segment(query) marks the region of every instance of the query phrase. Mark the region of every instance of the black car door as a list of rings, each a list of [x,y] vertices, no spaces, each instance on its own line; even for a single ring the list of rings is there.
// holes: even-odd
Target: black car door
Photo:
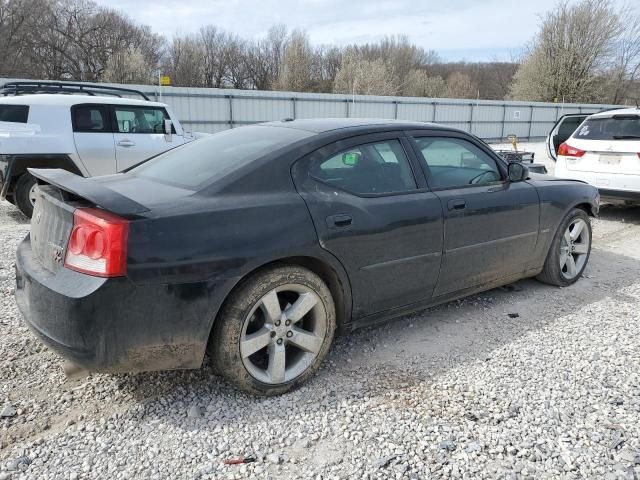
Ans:
[[[440,276],[434,293],[436,297],[520,274],[528,269],[537,240],[539,227],[539,201],[536,189],[526,182],[507,182],[506,177],[506,166],[489,148],[461,133],[431,134],[425,135],[415,131],[413,142],[427,177],[428,184],[441,200],[444,216],[444,235],[443,256]]]
[[[311,214],[321,245],[339,259],[347,270],[351,284],[354,318],[430,299],[438,277],[442,247],[442,210],[438,197],[427,190],[423,176],[414,174],[420,168],[407,138],[397,132],[358,136],[337,142],[322,148],[297,162],[293,169],[294,181]]]

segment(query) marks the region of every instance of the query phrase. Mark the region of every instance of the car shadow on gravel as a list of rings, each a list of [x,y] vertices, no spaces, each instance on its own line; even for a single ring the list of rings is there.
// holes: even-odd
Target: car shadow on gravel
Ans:
[[[438,374],[467,362],[490,362],[493,352],[528,332],[559,321],[589,304],[618,294],[619,290],[636,282],[640,275],[640,260],[594,248],[590,262],[583,278],[570,287],[561,288],[545,285],[530,279],[412,314],[384,324],[359,330],[336,340],[327,360],[317,375],[296,391],[275,398],[253,397],[237,391],[216,376],[208,362],[201,370],[178,372],[165,372],[124,375],[119,377],[118,388],[145,406],[144,418],[171,422],[186,429],[209,428],[236,423],[241,416],[245,422],[258,422],[284,418],[291,414],[291,408],[322,410],[349,398],[384,396],[405,388],[432,381]],[[203,418],[187,418],[187,413],[195,404]]]
[[[640,205],[609,204],[601,204],[599,214],[599,219],[609,221],[621,222],[636,225],[640,225]]]
[[[9,219],[14,222],[18,224],[30,224],[30,219],[24,215],[16,208],[11,205],[1,205],[6,208],[0,208],[0,214],[5,215]]]

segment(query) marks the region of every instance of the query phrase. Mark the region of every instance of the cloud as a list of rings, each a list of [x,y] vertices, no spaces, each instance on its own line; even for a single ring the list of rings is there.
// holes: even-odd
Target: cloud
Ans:
[[[313,43],[343,45],[356,42],[374,42],[387,35],[406,34],[413,43],[425,48],[443,52],[445,57],[453,60],[460,59],[491,60],[497,55],[509,58],[508,52],[520,50],[535,35],[541,14],[555,6],[557,0],[538,0],[534,2],[524,2],[520,0],[450,0],[446,2],[406,0],[387,1],[355,0],[191,0],[180,2],[173,0],[98,0],[101,4],[119,9],[141,23],[150,25],[154,31],[170,37],[176,33],[196,32],[201,25],[212,24],[247,38],[260,38],[274,23],[284,23],[290,28],[300,28],[306,30]]]

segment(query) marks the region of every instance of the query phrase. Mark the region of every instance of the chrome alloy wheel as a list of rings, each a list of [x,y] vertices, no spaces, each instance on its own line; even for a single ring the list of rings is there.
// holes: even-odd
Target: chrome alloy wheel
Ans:
[[[561,273],[566,279],[571,280],[575,278],[582,270],[587,260],[590,246],[590,234],[589,229],[585,220],[581,218],[576,218],[570,223],[561,240],[559,261]]]
[[[289,382],[303,373],[316,359],[324,342],[327,332],[327,314],[324,306],[318,295],[305,285],[297,284],[287,284],[275,288],[262,297],[251,310],[243,324],[240,341],[240,351],[243,365],[252,377],[261,382],[273,385]]]

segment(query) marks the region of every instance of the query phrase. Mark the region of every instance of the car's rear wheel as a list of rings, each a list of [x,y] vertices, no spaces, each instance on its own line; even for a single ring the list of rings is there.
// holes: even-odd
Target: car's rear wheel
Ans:
[[[37,179],[28,173],[24,173],[17,180],[14,193],[15,203],[23,214],[30,218],[32,217],[36,199]]]
[[[282,394],[302,384],[319,368],[331,345],[336,327],[335,308],[331,293],[322,279],[309,270],[296,266],[282,266],[257,273],[246,281],[230,295],[216,321],[209,345],[209,353],[217,371],[237,387],[250,393],[272,395]]]
[[[590,255],[592,239],[591,223],[589,217],[585,211],[577,208],[569,212],[560,225],[555,235],[546,259],[542,273],[537,278],[546,283],[559,286],[567,286],[576,282],[585,269]]]

